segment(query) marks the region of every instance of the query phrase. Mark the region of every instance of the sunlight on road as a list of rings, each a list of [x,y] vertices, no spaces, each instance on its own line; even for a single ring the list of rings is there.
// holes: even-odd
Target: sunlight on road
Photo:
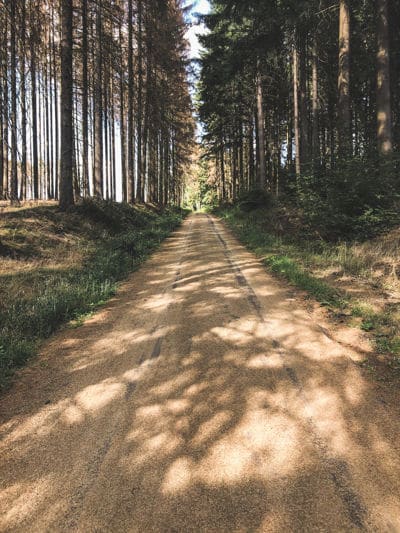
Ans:
[[[357,354],[330,338],[312,320],[303,306],[287,296],[287,288],[271,280],[254,258],[224,232],[225,249],[214,233],[224,229],[203,215],[191,217],[177,233],[150,262],[127,283],[109,305],[80,328],[62,332],[48,343],[41,359],[26,371],[12,396],[5,398],[2,411],[11,413],[0,428],[3,433],[0,504],[5,511],[0,520],[0,530],[44,530],[201,531],[283,531],[350,530],[400,531],[400,502],[399,419],[375,399],[374,390],[353,360]]]

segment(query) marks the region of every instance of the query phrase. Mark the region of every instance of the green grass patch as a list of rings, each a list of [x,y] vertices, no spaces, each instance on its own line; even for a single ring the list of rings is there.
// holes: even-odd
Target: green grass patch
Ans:
[[[323,281],[310,274],[306,269],[304,265],[307,255],[303,250],[298,250],[291,242],[285,242],[283,238],[268,232],[264,226],[264,221],[259,212],[244,214],[237,209],[228,209],[219,213],[243,243],[256,254],[263,259],[264,264],[274,273],[284,278],[301,289],[306,291],[324,305],[329,305],[335,307],[342,307],[346,305],[345,298],[336,290]]]
[[[331,266],[340,266],[344,271],[359,274],[368,269],[361,257],[355,257],[346,243],[331,244],[319,239],[312,241],[309,237],[299,238],[298,232],[294,237],[289,234],[286,236],[274,226],[275,209],[258,209],[246,213],[237,206],[218,210],[217,214],[225,221],[242,243],[259,256],[270,271],[308,293],[323,305],[331,308],[332,312],[341,316],[349,316],[348,323],[372,334],[377,351],[392,355],[398,367],[400,358],[400,343],[399,326],[400,310],[398,305],[391,308],[387,306],[383,312],[376,312],[370,305],[342,293],[326,281],[316,276],[314,272]]]
[[[83,323],[85,317],[114,295],[119,282],[138,267],[182,221],[185,213],[177,208],[159,211],[108,202],[86,201],[66,215],[61,213],[55,208],[37,208],[14,214],[2,225],[9,227],[7,253],[13,246],[13,232],[30,239],[29,227],[39,221],[44,226],[39,237],[30,244],[30,267],[27,271],[18,269],[21,260],[20,255],[12,256],[16,266],[16,272],[0,275],[0,288],[6,289],[7,297],[0,305],[0,388],[6,385],[16,368],[20,367],[36,352],[41,341],[48,337],[62,325],[73,320],[76,327]],[[55,234],[68,241],[68,252],[83,258],[70,267],[65,265],[65,243],[60,253],[59,248],[52,248]],[[61,266],[44,267],[41,259],[36,266],[32,258],[42,258],[44,247],[48,256],[59,253]]]
[[[287,256],[278,255],[274,255],[264,260],[264,262],[271,271],[283,277],[296,286],[306,291],[316,299],[323,305],[338,307],[345,305],[344,299],[340,296],[338,292],[327,284],[306,272],[296,261]]]

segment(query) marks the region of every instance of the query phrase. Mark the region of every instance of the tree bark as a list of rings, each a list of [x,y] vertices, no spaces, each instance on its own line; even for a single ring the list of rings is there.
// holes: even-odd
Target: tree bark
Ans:
[[[89,153],[89,134],[88,117],[89,113],[88,96],[88,86],[89,82],[88,77],[88,0],[82,0],[82,146],[82,193],[85,198],[89,195],[89,165],[88,161]]]
[[[392,116],[391,101],[390,78],[389,36],[388,9],[388,0],[377,0],[377,13],[378,17],[377,32],[377,132],[378,150],[381,155],[386,155],[392,151],[393,142],[392,141]]]
[[[61,26],[62,30],[61,37],[61,149],[60,172],[60,209],[65,210],[74,204],[73,185],[73,155],[74,145],[73,122],[73,0],[61,0]]]
[[[312,156],[313,172],[315,173],[319,166],[320,154],[319,131],[319,109],[318,64],[318,53],[316,40],[314,42],[312,56]]]
[[[351,155],[351,119],[350,96],[350,13],[348,0],[340,0],[339,29],[339,62],[338,85],[338,139],[339,151],[342,156],[346,156]]]
[[[26,95],[26,5],[25,0],[22,2],[21,25],[21,65],[20,69],[21,73],[20,77],[21,93],[21,169],[21,198],[26,200],[27,178],[27,118]]]
[[[10,60],[11,76],[11,171],[10,196],[11,204],[14,205],[18,204],[18,165],[17,126],[17,80],[16,39],[17,35],[16,14],[16,0],[11,1],[11,9],[10,48],[11,56]]]
[[[294,119],[295,144],[296,160],[296,176],[299,177],[301,173],[301,157],[300,134],[299,107],[299,78],[298,59],[298,55],[297,44],[295,43],[293,47],[293,97]]]
[[[129,200],[133,203],[135,200],[135,172],[134,168],[135,160],[134,154],[135,150],[134,111],[134,80],[133,57],[134,52],[133,47],[133,0],[128,0],[128,151],[127,157],[128,167],[128,185],[129,183],[130,196]]]
[[[307,166],[309,162],[310,147],[309,144],[309,135],[308,131],[309,127],[307,95],[307,52],[306,35],[302,30],[299,34],[299,94],[300,101],[299,102],[300,124],[300,143],[301,147],[300,152],[301,164],[303,168]]]
[[[32,124],[32,160],[33,182],[33,197],[35,200],[39,199],[39,175],[38,152],[38,129],[37,106],[37,85],[36,62],[36,19],[34,14],[36,6],[34,0],[30,0],[30,64],[31,86],[31,102]]]
[[[123,202],[127,202],[130,198],[128,192],[127,172],[126,155],[126,142],[125,119],[125,103],[124,80],[124,70],[122,66],[122,56],[120,59],[121,63],[120,76],[119,82],[120,100],[120,140],[121,162],[121,170],[122,192],[122,198]],[[122,33],[122,22],[119,28],[119,38],[121,49],[122,51],[122,44],[123,40]]]
[[[94,93],[94,147],[95,151],[94,160],[94,195],[99,198],[103,198],[104,194],[103,159],[103,96],[102,92],[103,84],[102,76],[103,72],[102,63],[102,13],[101,3],[97,5],[96,20],[96,36],[97,40],[96,45],[96,71]]]
[[[138,0],[138,78],[138,88],[137,111],[137,162],[136,185],[136,195],[133,191],[133,195],[140,199],[142,190],[142,122],[142,116],[143,112],[142,107],[143,77],[143,4],[142,0]]]
[[[259,165],[258,172],[258,187],[263,190],[265,186],[266,174],[266,168],[265,145],[265,122],[263,100],[263,96],[261,75],[259,66],[258,64],[257,81],[256,79],[257,91],[257,110],[258,132]]]
[[[4,84],[0,83],[0,199],[4,198],[3,197],[4,187],[4,164],[5,160],[4,155],[4,148],[5,144],[4,135],[4,90],[3,85]],[[0,42],[0,79],[3,79],[4,75],[4,67],[5,59],[4,61],[5,49],[4,42],[2,39]]]

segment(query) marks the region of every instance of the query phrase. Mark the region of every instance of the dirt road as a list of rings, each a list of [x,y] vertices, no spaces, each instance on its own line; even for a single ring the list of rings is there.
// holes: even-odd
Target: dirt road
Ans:
[[[1,436],[0,459],[0,531],[159,532],[268,532],[361,531],[400,532],[400,418],[398,406],[383,399],[358,367],[359,352],[333,340],[286,286],[272,279],[255,258],[234,240],[218,221],[205,215],[193,215],[141,270],[126,283],[113,301],[81,328],[62,331],[45,346],[42,356],[24,371],[13,388],[0,401]]]

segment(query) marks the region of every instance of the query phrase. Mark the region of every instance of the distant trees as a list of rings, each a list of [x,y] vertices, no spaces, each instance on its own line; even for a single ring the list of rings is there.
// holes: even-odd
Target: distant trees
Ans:
[[[0,197],[16,202],[26,199],[58,199],[65,209],[77,198],[90,195],[110,199],[119,199],[142,202],[175,203],[181,202],[184,172],[189,159],[194,131],[187,76],[187,51],[184,36],[186,30],[181,0],[0,0],[0,20],[3,30],[0,36]]]
[[[301,187],[312,187],[323,205],[335,193],[333,173],[338,166],[355,158],[360,162],[375,161],[378,156],[395,155],[400,147],[400,35],[397,29],[400,23],[400,2],[396,0],[338,0],[337,4],[324,0],[266,2],[255,0],[246,3],[233,0],[213,0],[211,13],[203,18],[210,31],[202,39],[205,50],[201,60],[202,72],[199,87],[199,115],[205,125],[204,139],[208,156],[214,162],[221,199],[233,199],[238,191],[262,186],[276,195],[283,190],[301,195]],[[359,165],[359,176],[354,176],[353,196],[363,189],[361,178],[369,173]],[[336,185],[338,191],[352,181],[352,177],[346,175],[344,181]],[[375,191],[373,201],[378,202],[380,193]],[[391,177],[394,184],[396,172],[394,168]]]

